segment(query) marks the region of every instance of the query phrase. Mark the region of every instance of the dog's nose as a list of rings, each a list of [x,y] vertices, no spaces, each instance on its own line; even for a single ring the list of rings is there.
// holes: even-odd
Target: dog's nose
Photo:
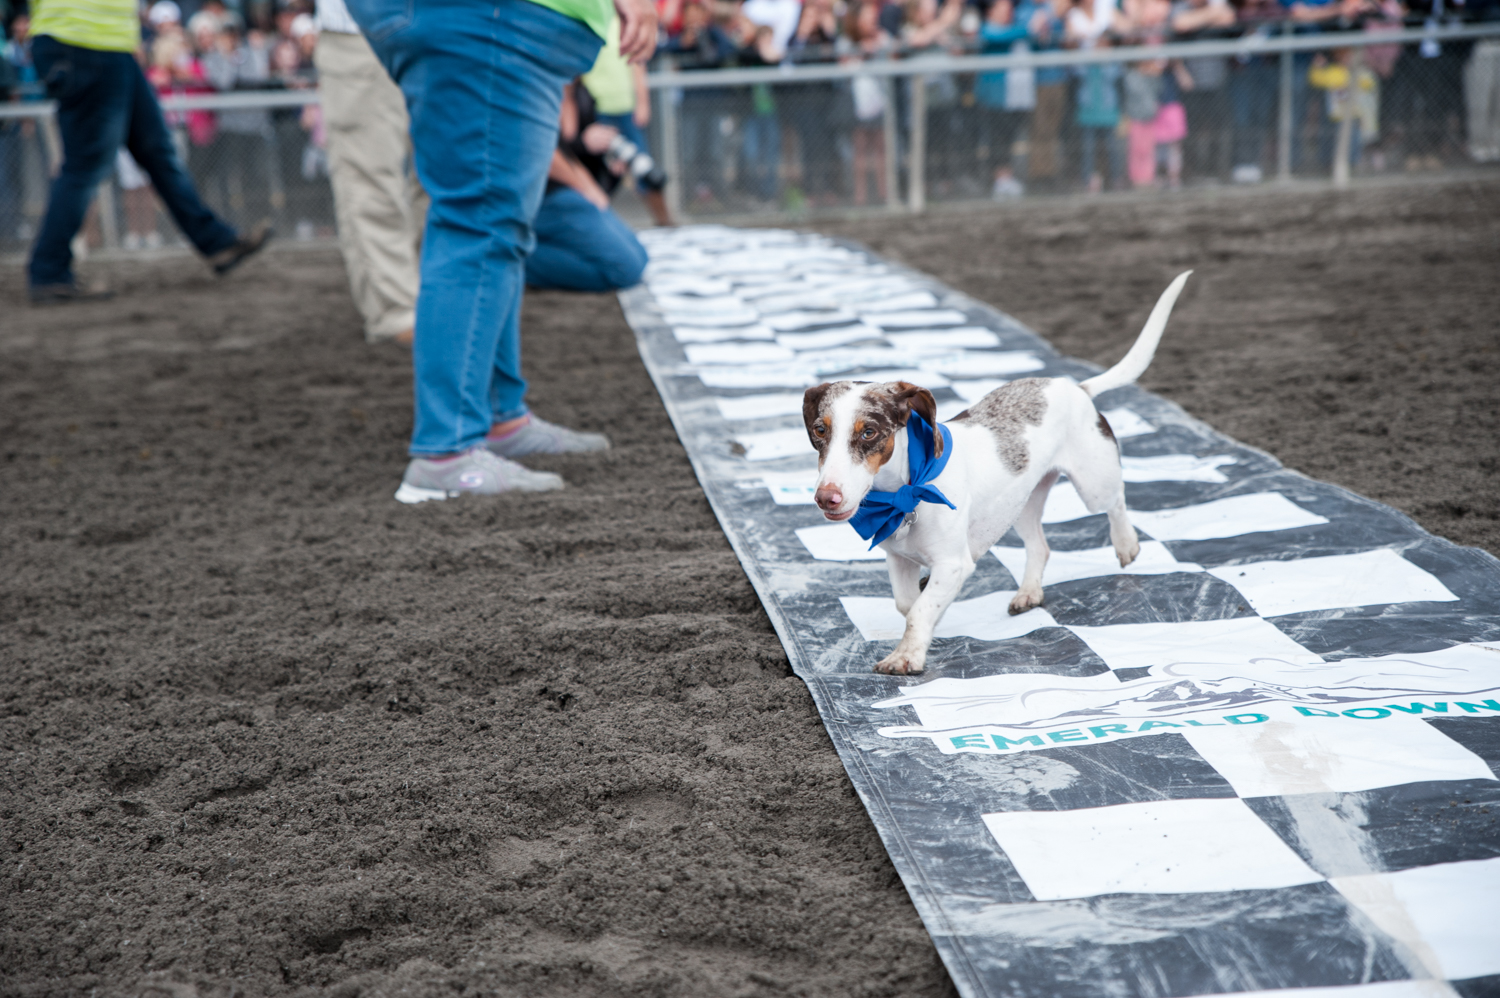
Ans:
[[[838,507],[843,501],[843,496],[840,487],[830,485],[817,488],[815,495],[815,503],[824,510],[832,510]]]

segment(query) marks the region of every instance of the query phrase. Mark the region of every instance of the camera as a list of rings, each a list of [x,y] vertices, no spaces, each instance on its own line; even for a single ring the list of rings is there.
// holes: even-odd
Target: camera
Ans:
[[[622,135],[616,134],[604,154],[605,161],[609,166],[623,165],[628,173],[641,185],[650,190],[659,191],[664,187],[667,181],[667,175],[652,157]]]

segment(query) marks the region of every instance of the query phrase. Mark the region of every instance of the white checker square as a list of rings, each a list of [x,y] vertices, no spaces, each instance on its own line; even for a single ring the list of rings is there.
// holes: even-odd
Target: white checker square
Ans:
[[[1015,616],[1008,613],[1009,602],[1017,594],[1013,591],[1001,591],[972,599],[953,602],[937,626],[934,637],[945,638],[966,636],[981,640],[996,641],[1022,636],[1040,628],[1058,626],[1046,609],[1037,608]],[[867,641],[894,640],[902,638],[906,619],[897,611],[894,599],[879,597],[846,597],[839,597],[846,613]]]
[[[1251,616],[1218,620],[1084,626],[1068,625],[1070,629],[1096,652],[1111,669],[1188,664],[1198,665],[1211,664],[1247,667],[1257,658],[1269,658],[1300,665],[1323,664],[1322,659],[1261,618]]]
[[[778,473],[764,473],[761,478],[761,483],[770,493],[775,505],[812,505],[814,501],[817,473],[814,467],[802,471]]]
[[[688,362],[695,365],[726,364],[737,365],[788,362],[795,358],[795,352],[779,344],[770,342],[726,342],[722,343],[690,343],[683,348]]]
[[[887,311],[865,314],[865,320],[886,329],[913,328],[922,328],[963,324],[967,319],[964,313],[953,309],[921,309],[902,311]]]
[[[920,360],[920,367],[955,378],[982,378],[1019,375],[1043,369],[1046,365],[1044,360],[1036,354],[1026,351],[962,351],[954,353],[924,357]]]
[[[799,427],[779,430],[740,434],[734,439],[745,450],[744,459],[754,462],[778,459],[803,455],[814,460],[816,453],[812,447],[805,429]]]
[[[965,402],[972,403],[976,402],[992,391],[1009,383],[1008,379],[991,379],[954,380],[951,385],[953,391],[961,397]]]
[[[799,528],[794,533],[816,560],[840,561],[885,560],[886,555],[884,549],[878,546],[871,550],[869,540],[862,537],[846,523]]]
[[[1234,457],[1227,455],[1203,457],[1181,454],[1172,454],[1149,457],[1121,457],[1122,475],[1125,482],[1139,483],[1163,481],[1188,481],[1212,483],[1225,483],[1229,479],[1217,468],[1237,463]]]
[[[1387,934],[1400,941],[1418,956],[1435,977],[1457,980],[1500,974],[1500,858],[1418,867],[1397,872],[1330,878],[1334,887]]]
[[[770,393],[736,397],[717,397],[714,401],[722,417],[726,420],[738,422],[751,420],[802,414],[803,395],[793,393]]]
[[[1044,568],[1043,585],[1047,586],[1074,580],[1118,574],[1149,575],[1203,571],[1202,567],[1194,563],[1179,562],[1161,542],[1142,541],[1136,560],[1122,570],[1112,546],[1076,551],[1052,551]],[[1018,582],[1023,577],[1026,555],[1023,548],[991,547],[991,552],[1009,571]]]
[[[1327,518],[1307,511],[1279,493],[1267,492],[1237,496],[1185,507],[1155,511],[1131,511],[1130,517],[1134,524],[1159,540],[1199,540],[1229,537],[1255,532],[1284,530],[1327,523]]]
[[[1482,758],[1419,718],[1402,716],[1374,717],[1316,716],[1243,725],[1202,726],[1183,729],[1180,733],[1231,785],[1240,798],[1334,792],[1353,792],[1420,782],[1496,778]]]
[[[1075,810],[1007,812],[983,814],[987,827],[1038,900],[1049,901],[1122,893],[1200,893],[1281,888],[1324,881],[1239,798],[1224,798],[1154,801]]]
[[[1440,580],[1388,548],[1356,554],[1248,563],[1209,569],[1212,574],[1238,589],[1260,616],[1268,617],[1325,609],[1422,601],[1446,602],[1459,600]]]
[[[1049,492],[1044,508],[1042,519],[1043,524],[1065,522],[1092,515],[1070,482],[1063,480],[1055,484]]]
[[[672,327],[674,337],[681,343],[711,343],[736,340],[761,341],[774,339],[775,333],[764,324],[756,324],[732,326],[677,325]]]
[[[1102,411],[1102,413],[1108,421],[1117,439],[1125,439],[1137,436],[1148,435],[1156,432],[1156,427],[1128,408],[1121,407]]]
[[[1000,338],[998,334],[982,327],[967,326],[951,329],[888,333],[887,338],[896,348],[921,352],[946,352],[957,349],[976,348],[991,348],[999,346]]]

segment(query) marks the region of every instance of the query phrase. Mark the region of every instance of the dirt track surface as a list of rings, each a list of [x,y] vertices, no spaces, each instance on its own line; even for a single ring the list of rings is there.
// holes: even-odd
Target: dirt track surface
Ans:
[[[181,259],[100,266],[124,294],[109,304],[28,310],[15,271],[0,276],[0,423],[5,435],[0,515],[0,740],[5,892],[0,897],[0,993],[22,995],[359,995],[945,996],[952,987],[694,478],[611,297],[532,295],[526,308],[527,362],[540,414],[613,435],[617,448],[602,459],[546,459],[572,486],[558,495],[402,507],[392,501],[410,419],[405,355],[363,345],[336,253],[283,250],[218,283]],[[1015,210],[829,226],[1015,313],[1071,353],[1106,362],[1119,356],[1172,273],[1199,268],[1145,384],[1293,467],[1393,503],[1441,535],[1498,551],[1500,184],[1320,195],[1256,195],[1204,201],[1031,205]]]

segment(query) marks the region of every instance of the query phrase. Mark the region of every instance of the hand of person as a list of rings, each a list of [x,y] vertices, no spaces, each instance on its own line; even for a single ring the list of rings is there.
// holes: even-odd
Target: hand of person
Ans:
[[[619,132],[615,127],[595,122],[587,126],[582,132],[581,140],[585,148],[590,152],[596,155],[603,155]]]
[[[633,119],[636,126],[643,129],[649,126],[651,118],[651,108],[649,100],[638,100],[635,108],[633,112]]]
[[[601,211],[609,211],[610,203],[609,197],[587,171],[580,167],[576,174],[571,186],[588,201]]]
[[[650,59],[656,49],[658,16],[653,0],[613,0],[620,19],[620,50],[623,57],[630,63],[642,63]]]

